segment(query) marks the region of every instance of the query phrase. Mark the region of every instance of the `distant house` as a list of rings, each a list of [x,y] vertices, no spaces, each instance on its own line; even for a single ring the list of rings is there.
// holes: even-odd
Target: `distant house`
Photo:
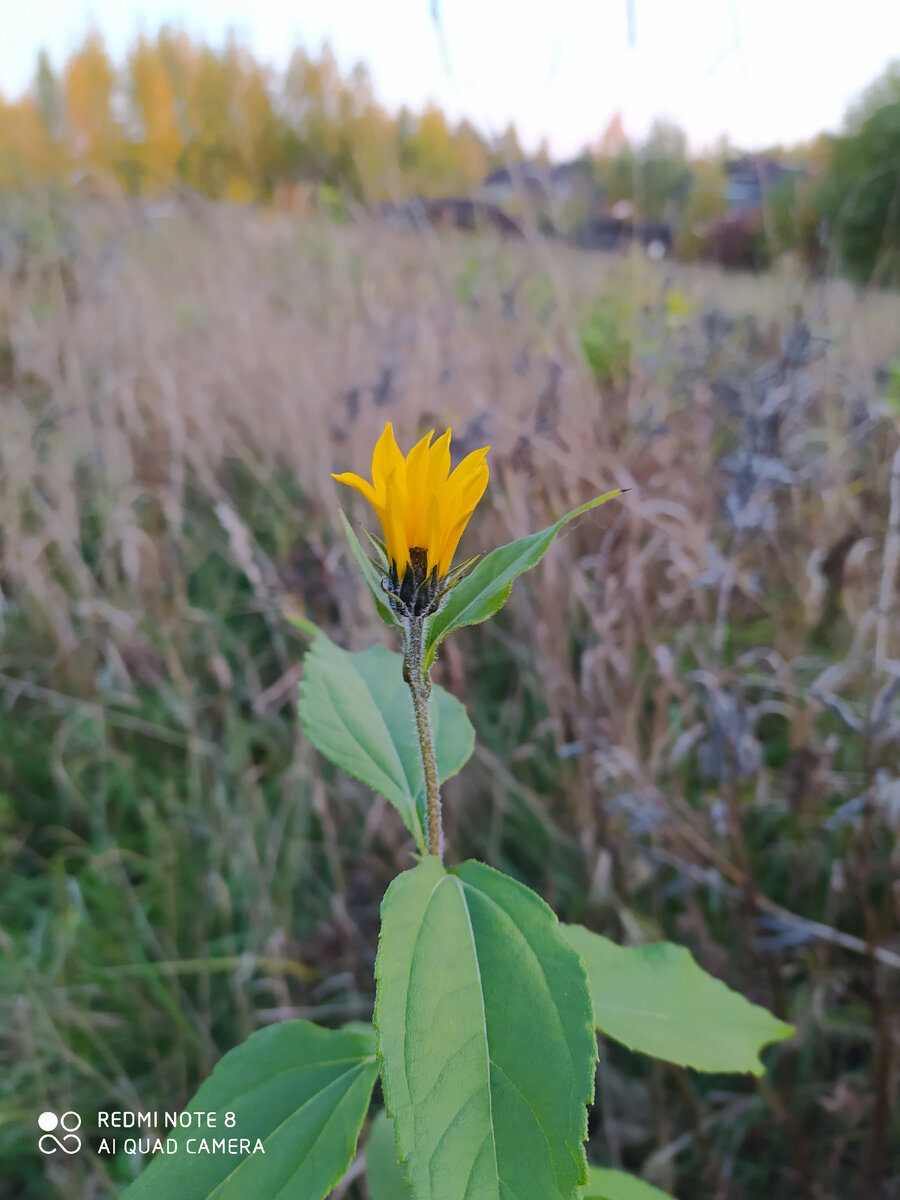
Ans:
[[[724,216],[708,224],[703,230],[704,256],[727,268],[759,270],[769,262],[770,254],[765,232],[764,210],[767,198],[783,182],[801,174],[803,169],[767,156],[746,156],[726,164],[725,169],[727,180],[725,195],[728,210]]]
[[[468,197],[455,197],[429,198],[413,197],[401,203],[388,203],[381,206],[375,214],[377,220],[389,227],[401,231],[422,230],[429,227],[437,229],[454,229],[473,232],[489,230],[508,238],[521,239],[524,235],[519,225],[498,205],[481,200],[474,200]]]
[[[545,203],[549,200],[552,192],[552,168],[547,165],[522,161],[493,171],[484,180],[479,190],[479,195],[483,200],[500,205],[508,204],[524,197],[534,202]]]
[[[672,252],[674,237],[672,228],[667,222],[635,220],[632,206],[628,205],[626,210],[616,204],[610,212],[594,217],[578,226],[568,240],[578,248],[626,253],[633,245],[640,245],[650,258],[656,260],[668,257]]]
[[[580,204],[586,207],[595,196],[595,192],[590,163],[579,159],[554,165],[525,161],[516,162],[497,169],[487,176],[478,190],[479,198],[491,204],[520,211],[524,206],[549,219],[553,225],[564,219],[568,211]]]
[[[554,165],[522,161],[496,170],[486,177],[478,194],[487,203],[520,216],[528,209],[537,217],[538,228],[547,234],[561,236],[579,248],[625,252],[634,244],[642,246],[651,258],[663,258],[671,253],[674,238],[671,226],[664,221],[650,222],[641,218],[630,201],[621,200],[607,211],[604,207],[602,191],[594,180],[591,163],[584,158]]]
[[[761,210],[767,195],[786,179],[800,174],[800,169],[772,158],[760,157],[744,157],[726,164],[725,171],[727,176],[726,197],[729,215],[741,215]]]

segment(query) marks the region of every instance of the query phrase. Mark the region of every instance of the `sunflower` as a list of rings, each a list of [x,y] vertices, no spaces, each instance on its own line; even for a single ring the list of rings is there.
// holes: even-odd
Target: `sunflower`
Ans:
[[[405,612],[422,616],[434,610],[448,583],[451,563],[463,531],[485,490],[489,474],[486,458],[489,447],[483,447],[468,454],[452,472],[450,468],[450,429],[432,444],[433,430],[415,444],[404,459],[395,439],[392,424],[388,422],[373,451],[371,482],[350,471],[332,477],[356,489],[371,503],[381,523],[388,569],[388,591]]]

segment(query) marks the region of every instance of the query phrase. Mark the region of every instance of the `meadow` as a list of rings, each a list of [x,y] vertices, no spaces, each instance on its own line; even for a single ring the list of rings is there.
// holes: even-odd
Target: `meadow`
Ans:
[[[39,196],[7,205],[0,242],[0,954],[0,1198],[108,1200],[141,1164],[86,1151],[62,1163],[35,1152],[41,1110],[180,1109],[223,1053],[261,1025],[297,1015],[334,1025],[371,1015],[379,901],[392,877],[411,863],[411,841],[391,806],[320,759],[302,736],[295,706],[303,639],[285,615],[299,611],[352,650],[388,638],[348,557],[338,510],[371,527],[367,506],[331,480],[330,471],[367,471],[375,438],[390,419],[404,448],[427,429],[452,426],[457,454],[490,443],[491,482],[460,549],[472,555],[544,526],[591,496],[619,486],[628,493],[570,526],[491,624],[459,632],[441,652],[435,678],[467,702],[480,737],[473,762],[444,789],[448,844],[528,882],[564,917],[627,943],[666,938],[689,946],[702,966],[796,1025],[796,1038],[767,1052],[767,1077],[702,1076],[602,1043],[590,1158],[630,1169],[685,1200],[832,1200],[900,1197],[900,778],[900,612],[900,297],[829,279],[810,284],[787,264],[763,276],[577,251],[558,244],[338,224],[198,201],[187,207]],[[333,1194],[363,1198],[358,1170]]]

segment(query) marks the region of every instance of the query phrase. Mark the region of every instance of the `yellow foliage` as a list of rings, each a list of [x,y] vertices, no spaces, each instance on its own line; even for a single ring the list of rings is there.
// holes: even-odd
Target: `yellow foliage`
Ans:
[[[58,155],[51,145],[35,102],[27,97],[15,103],[6,106],[0,99],[0,186],[11,187],[22,187],[33,181],[45,182],[53,176]]]
[[[82,47],[68,62],[64,76],[64,91],[71,149],[76,160],[82,164],[107,169],[113,165],[120,136],[112,112],[114,72],[101,37],[95,32],[90,32]]]
[[[129,62],[130,98],[136,115],[140,121],[141,139],[132,145],[131,156],[140,168],[140,189],[151,193],[169,189],[176,182],[178,162],[182,149],[182,140],[178,129],[174,89],[159,52],[142,36],[131,54]]]
[[[33,89],[13,104],[0,104],[0,184],[23,186],[87,174],[144,194],[164,193],[180,183],[212,197],[267,200],[297,182],[332,189],[342,207],[349,198],[372,202],[395,199],[412,192],[435,196],[468,192],[479,184],[490,167],[488,144],[469,122],[452,129],[440,108],[431,106],[418,116],[405,110],[393,115],[377,104],[369,72],[360,63],[344,74],[327,45],[316,56],[298,48],[282,78],[277,78],[232,36],[221,49],[194,41],[183,32],[163,27],[155,38],[137,37],[120,71],[112,64],[100,35],[92,30],[64,66],[59,85],[46,55],[41,56]],[[512,126],[501,138],[504,155],[518,147]]]

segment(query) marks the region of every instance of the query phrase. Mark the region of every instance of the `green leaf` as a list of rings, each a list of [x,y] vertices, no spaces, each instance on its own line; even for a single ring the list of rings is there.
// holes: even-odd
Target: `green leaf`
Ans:
[[[451,591],[442,609],[429,620],[426,645],[429,665],[439,644],[452,630],[482,622],[499,610],[507,601],[515,578],[538,564],[559,531],[568,522],[622,493],[622,489],[615,489],[580,506],[544,530],[526,536],[492,551]]]
[[[590,1182],[582,1191],[580,1200],[673,1200],[668,1194],[636,1177],[615,1169],[590,1166]]]
[[[382,577],[365,552],[343,510],[339,510],[340,517],[351,554],[365,581],[373,597],[379,616],[388,625],[398,627],[398,623],[385,599],[385,594],[381,585]]]
[[[216,1128],[197,1127],[160,1130],[160,1138],[172,1137],[178,1142],[175,1153],[155,1156],[148,1168],[124,1193],[122,1200],[159,1200],[167,1196],[183,1200],[247,1200],[248,1196],[277,1200],[323,1200],[346,1173],[352,1159],[378,1071],[372,1037],[353,1030],[330,1031],[296,1019],[262,1029],[224,1056],[192,1101],[189,1112],[216,1113]],[[198,1139],[190,1146],[197,1152],[200,1139],[248,1139],[251,1153],[238,1145],[239,1152],[189,1153],[190,1138]],[[225,1125],[227,1112],[235,1116],[232,1127]],[[260,1139],[264,1153],[255,1144]]]
[[[316,629],[312,646],[304,658],[304,674],[300,686],[299,712],[307,737],[322,754],[353,776],[368,784],[394,804],[423,854],[425,850],[425,782],[410,696],[402,677],[402,656],[377,646],[355,654],[342,649]],[[438,774],[442,782],[459,771],[474,749],[474,731],[463,706],[441,687],[432,687],[430,706]]]
[[[708,1072],[748,1072],[759,1076],[765,1071],[758,1054],[765,1045],[791,1036],[795,1030],[700,968],[687,949],[665,942],[624,948],[580,926],[562,926],[566,938],[581,955],[586,966],[593,998],[594,1018],[598,1029],[631,1049],[681,1065]]]
[[[448,871],[432,856],[393,880],[382,905],[382,928],[376,965],[376,1037],[387,1109],[394,1118],[399,1150],[416,1200],[445,1200],[448,1196],[477,1200],[575,1200],[578,1185],[588,1180],[583,1145],[587,1132],[586,1106],[592,1098],[596,1046],[584,966],[560,933],[557,918],[537,895],[513,880],[474,861]]]
[[[382,1109],[376,1116],[372,1124],[366,1145],[366,1182],[370,1200],[411,1200],[412,1194],[406,1181],[403,1167],[398,1160],[393,1123]]]

